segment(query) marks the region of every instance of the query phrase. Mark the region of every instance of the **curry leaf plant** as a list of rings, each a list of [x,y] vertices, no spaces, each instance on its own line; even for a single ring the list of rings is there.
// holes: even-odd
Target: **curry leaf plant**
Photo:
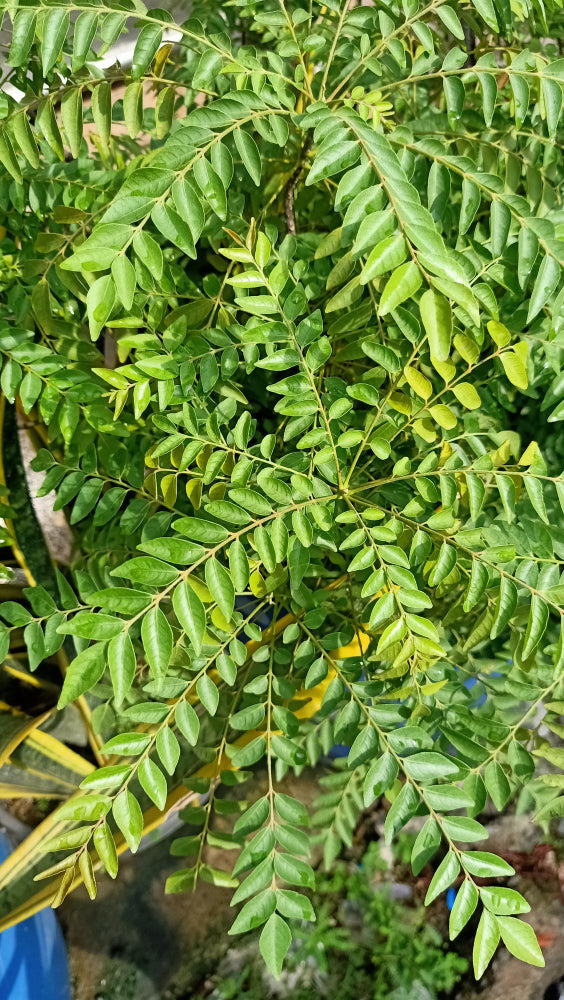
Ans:
[[[58,594],[38,580],[22,602],[1,604],[3,654],[22,632],[32,671],[63,648],[67,661],[58,707],[86,700],[96,708],[97,764],[56,813],[35,869],[56,906],[81,880],[94,897],[97,871],[117,876],[118,854],[179,804],[192,832],[172,843],[180,867],[167,882],[168,892],[189,891],[202,880],[233,888],[233,935],[260,928],[260,948],[270,971],[279,976],[296,921],[316,919],[307,892],[314,884],[310,844],[321,843],[327,866],[351,840],[359,813],[384,795],[388,842],[415,816],[414,873],[430,872],[427,904],[456,886],[449,928],[454,939],[475,915],[474,971],[480,978],[500,943],[525,962],[544,964],[522,895],[504,884],[514,871],[505,859],[483,849],[488,833],[477,817],[490,799],[497,811],[516,800],[543,824],[564,814],[563,675],[564,460],[557,432],[564,417],[562,87],[560,4],[520,0],[398,0],[361,7],[350,0],[242,0],[193,4],[187,21],[134,0],[9,0],[2,23],[10,38],[0,99],[1,220],[4,228],[0,341],[3,393],[38,446],[32,468],[45,475],[40,492],[67,514],[76,546],[71,572],[58,572]],[[321,790],[314,815],[279,785],[286,772],[318,766]],[[131,32],[131,64],[111,63],[112,46]],[[209,848],[231,850],[232,867],[214,868]],[[335,743],[349,750],[340,767],[327,770]]]

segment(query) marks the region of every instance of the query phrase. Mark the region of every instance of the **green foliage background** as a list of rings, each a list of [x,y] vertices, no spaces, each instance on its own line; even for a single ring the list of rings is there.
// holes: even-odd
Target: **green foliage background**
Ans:
[[[0,106],[1,211],[4,216],[1,323],[2,391],[44,443],[32,464],[72,525],[77,550],[71,577],[35,581],[22,602],[0,605],[2,656],[20,639],[38,676],[57,654],[69,660],[58,704],[86,703],[99,765],[32,843],[0,872],[5,920],[18,919],[32,894],[29,879],[44,866],[39,850],[53,851],[56,905],[79,879],[96,895],[95,867],[117,875],[116,843],[135,850],[145,829],[190,789],[194,799],[183,814],[200,832],[174,843],[184,866],[168,882],[168,891],[185,891],[202,879],[234,887],[235,934],[263,925],[260,950],[277,976],[291,942],[293,921],[315,919],[306,889],[313,887],[307,810],[276,787],[287,769],[317,763],[335,742],[351,746],[346,768],[325,779],[314,823],[329,866],[352,835],[359,812],[386,793],[388,841],[416,814],[426,817],[412,853],[415,874],[441,851],[426,902],[457,884],[450,934],[456,936],[479,906],[474,963],[479,978],[500,941],[525,962],[544,962],[519,893],[498,883],[513,872],[506,861],[476,847],[488,834],[477,818],[489,797],[500,811],[514,795],[544,823],[564,814],[562,734],[564,491],[559,423],[564,417],[562,196],[560,10],[557,3],[404,1],[361,8],[348,0],[195,4],[189,21],[127,0],[4,4],[11,43]],[[135,24],[140,28],[130,70],[101,68],[96,58]],[[207,863],[207,845],[234,849],[234,871],[220,872]],[[254,797],[251,767],[265,761],[268,792]],[[216,794],[246,781],[247,799]]]

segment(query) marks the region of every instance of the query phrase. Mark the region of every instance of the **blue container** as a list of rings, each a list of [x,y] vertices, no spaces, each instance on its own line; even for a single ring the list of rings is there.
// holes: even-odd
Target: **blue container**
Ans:
[[[71,1000],[69,971],[64,939],[54,911],[47,908],[0,934],[0,1000]],[[6,836],[0,832],[0,862],[10,855],[13,847]]]

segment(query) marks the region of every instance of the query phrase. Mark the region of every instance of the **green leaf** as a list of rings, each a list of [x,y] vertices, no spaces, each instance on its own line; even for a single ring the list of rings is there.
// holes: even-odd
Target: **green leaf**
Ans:
[[[19,164],[9,137],[0,131],[0,162],[19,185],[22,183],[22,176]]]
[[[235,143],[237,150],[246,169],[254,183],[259,186],[261,178],[261,159],[258,147],[250,134],[242,129],[235,129],[233,134]]]
[[[137,557],[127,561],[112,571],[111,575],[146,585],[164,587],[174,582],[178,575],[177,571],[166,563],[151,557]]]
[[[290,884],[298,885],[303,887],[313,889],[315,885],[315,878],[313,870],[308,863],[300,859],[285,853],[276,852],[274,859],[275,872],[277,876]]]
[[[87,297],[87,305],[91,340],[95,341],[111,315],[115,302],[115,286],[111,275],[106,275],[95,280],[89,289]]]
[[[502,255],[506,245],[511,222],[511,213],[507,205],[499,198],[492,200],[490,212],[492,255],[497,258]]]
[[[157,229],[166,239],[185,253],[189,258],[196,259],[196,252],[191,229],[175,210],[168,206],[157,202],[151,212],[151,218]]]
[[[70,25],[70,14],[63,6],[48,11],[42,22],[42,38],[41,47],[43,76],[47,76],[58,59]]]
[[[8,56],[8,64],[15,68],[25,64],[35,36],[36,18],[36,11],[31,8],[23,8],[18,10],[13,19],[12,35],[10,48]]]
[[[205,567],[205,573],[206,583],[214,599],[217,603],[225,619],[230,620],[234,609],[235,591],[232,580],[227,571],[219,561],[214,557],[210,557],[206,562]]]
[[[418,834],[412,849],[411,860],[412,871],[415,876],[419,874],[428,862],[434,855],[440,846],[442,839],[441,829],[436,819],[429,817],[426,821]]]
[[[361,345],[363,352],[374,361],[385,369],[388,373],[396,373],[400,368],[400,363],[397,354],[392,350],[379,344],[375,344],[370,341],[364,341]]]
[[[263,722],[265,715],[265,709],[263,704],[255,704],[247,707],[234,714],[231,718],[231,723],[232,727],[238,730],[247,731],[258,727]]]
[[[411,783],[407,783],[402,786],[400,791],[394,800],[391,807],[386,816],[385,825],[385,835],[386,843],[390,844],[393,838],[411,817],[417,808],[420,800],[417,792]]]
[[[449,887],[456,878],[460,870],[460,864],[456,855],[453,851],[449,851],[438,867],[430,883],[425,899],[425,905],[429,905],[439,895]]]
[[[449,357],[453,325],[452,312],[448,300],[432,289],[428,289],[422,296],[419,303],[421,318],[428,337],[431,355],[440,361],[445,361]]]
[[[143,85],[142,81],[138,80],[128,84],[125,90],[123,101],[123,106],[124,118],[130,138],[135,139],[142,128],[143,124]]]
[[[200,652],[206,630],[206,616],[205,609],[200,599],[187,581],[181,581],[173,592],[173,606],[177,619],[189,638],[197,654]]]
[[[449,922],[449,934],[450,940],[454,940],[466,925],[473,914],[478,903],[478,890],[471,880],[465,878],[457,893],[456,898],[451,911]]]
[[[524,658],[528,658],[541,640],[547,628],[549,617],[549,608],[545,601],[537,594],[532,594],[529,618],[523,646],[523,650],[522,654]]]
[[[522,289],[526,287],[538,254],[539,245],[539,241],[537,236],[532,229],[521,227],[518,238],[518,278],[519,284]]]
[[[507,520],[510,524],[514,520],[515,514],[515,504],[516,500],[515,489],[515,483],[509,476],[500,474],[495,476],[496,484],[499,490]]]
[[[38,107],[35,122],[36,127],[46,140],[49,146],[61,161],[64,159],[64,151],[61,137],[54,111],[53,102],[50,98],[45,98]]]
[[[188,741],[191,746],[197,746],[200,724],[198,717],[195,711],[187,701],[183,700],[177,706],[175,712],[175,722],[184,738]]]
[[[454,816],[443,819],[443,828],[446,834],[454,841],[473,842],[483,840],[488,837],[488,832],[481,824],[472,818],[461,816]]]
[[[357,232],[352,251],[353,258],[357,259],[368,251],[370,251],[368,260],[374,255],[374,251],[396,230],[397,222],[392,211],[389,209],[371,213],[362,220]],[[316,258],[322,256],[320,248],[324,251],[329,248],[322,242],[316,252]],[[339,237],[338,249],[341,238],[341,230],[337,230]],[[377,253],[376,258],[381,255]]]
[[[207,712],[212,716],[216,713],[219,702],[219,693],[216,685],[206,673],[199,678],[196,684],[196,690],[199,698]]]
[[[545,505],[542,484],[541,480],[535,478],[528,474],[524,479],[526,491],[530,501],[536,512],[545,524],[549,523]]]
[[[73,73],[82,68],[86,61],[93,41],[95,36],[98,22],[98,17],[96,12],[84,11],[77,18],[74,26],[73,41],[72,69]]]
[[[458,766],[446,757],[434,751],[424,751],[409,756],[404,763],[405,770],[413,779],[424,784],[433,782],[440,778],[447,778],[457,776],[459,772]]]
[[[432,394],[432,384],[426,376],[412,366],[406,366],[404,373],[406,380],[415,393],[426,401]]]
[[[227,211],[226,192],[222,180],[205,157],[200,157],[194,162],[193,173],[194,179],[204,198],[209,204],[211,209],[217,214],[220,219],[225,220]]]
[[[558,284],[560,277],[560,265],[552,256],[546,255],[543,259],[538,272],[530,299],[527,320],[529,324],[538,314],[553,294]]]
[[[499,27],[497,18],[492,0],[472,0],[473,5],[487,25],[495,32],[498,32]]]
[[[455,128],[457,122],[461,116],[465,99],[465,90],[463,82],[460,78],[455,76],[450,77],[446,76],[443,81],[443,86],[447,110],[447,116],[451,128]]]
[[[486,788],[497,810],[502,811],[510,798],[511,790],[509,783],[501,766],[497,761],[490,761],[485,769],[484,777]]]
[[[73,798],[58,808],[56,817],[60,820],[85,821],[94,821],[103,818],[109,810],[111,803],[109,797],[100,795],[95,793],[90,793],[77,798]]]
[[[147,233],[143,230],[135,232],[132,243],[135,253],[157,280],[162,277],[163,269],[163,257],[161,248],[155,240]]]
[[[146,757],[140,761],[137,773],[141,786],[146,793],[159,810],[163,810],[165,806],[167,797],[167,783],[164,776],[156,764],[150,758]]]
[[[197,242],[204,227],[205,219],[203,210],[198,196],[192,184],[185,177],[183,180],[179,179],[174,182],[172,186],[172,194],[176,210],[181,219],[188,225],[194,244]]]
[[[414,262],[410,261],[395,270],[388,280],[381,295],[379,305],[379,313],[382,317],[393,311],[406,300],[414,296],[422,283],[421,272]]]
[[[378,738],[372,726],[366,725],[359,733],[355,739],[350,749],[347,761],[349,767],[354,768],[375,756],[378,748]]]
[[[517,129],[520,129],[528,113],[529,99],[529,86],[526,78],[517,73],[510,73],[510,84],[513,94],[514,105],[515,125]]]
[[[111,878],[116,878],[118,871],[118,862],[116,849],[114,839],[108,824],[104,822],[94,830],[93,839],[94,846],[105,869]]]
[[[230,929],[228,933],[231,935],[247,932],[261,925],[267,921],[274,912],[276,904],[276,897],[274,892],[270,889],[265,889],[252,899],[245,903]]]
[[[78,157],[82,138],[83,119],[82,114],[82,93],[80,89],[73,88],[66,91],[61,100],[61,115],[63,127],[67,142],[74,158]]]
[[[121,631],[109,641],[107,655],[108,665],[116,700],[116,706],[120,707],[134,680],[136,667],[136,658],[132,642],[128,632]]]
[[[499,886],[482,886],[480,889],[480,897],[485,907],[491,912],[497,915],[506,916],[517,914],[526,913],[530,911],[530,906],[520,893],[513,889]]]
[[[74,701],[91,688],[101,679],[106,665],[105,644],[100,642],[86,648],[72,660],[66,672],[62,689],[57,706],[60,709]]]
[[[473,951],[473,960],[474,974],[476,979],[480,979],[488,966],[498,945],[500,938],[500,928],[497,918],[488,911],[484,909],[482,912],[476,933]]]
[[[136,285],[136,277],[134,267],[125,255],[119,255],[114,258],[111,267],[111,271],[117,292],[125,310],[129,312],[132,306]]]
[[[102,81],[94,89],[92,93],[91,103],[93,118],[101,140],[107,148],[110,137],[112,120],[111,95],[111,87],[106,81]]]
[[[33,168],[39,168],[40,160],[37,143],[32,131],[26,112],[15,115],[12,121],[12,128],[13,136],[22,153]],[[6,164],[8,170],[12,173],[10,167]],[[2,155],[6,155],[6,151]]]
[[[143,618],[141,629],[141,635],[146,659],[155,678],[159,679],[166,674],[171,659],[173,648],[173,637],[171,628],[166,617],[158,605],[148,611]]]
[[[462,199],[459,222],[459,230],[461,234],[465,234],[469,229],[473,221],[480,206],[481,200],[481,192],[477,185],[473,183],[470,179],[465,177],[463,181],[462,190]],[[494,91],[493,92],[494,102],[497,89],[495,81],[491,78],[486,77],[486,79],[492,79]],[[480,77],[481,83],[485,75],[481,74]]]
[[[275,807],[280,817],[287,822],[294,824],[305,826],[309,825],[309,818],[307,809],[301,801],[281,792],[275,792]]]
[[[135,80],[143,75],[150,65],[161,43],[163,34],[162,29],[157,25],[146,24],[141,30],[136,42],[132,58],[132,75]]]
[[[114,737],[103,744],[103,752],[109,754],[113,754],[125,756],[136,756],[142,754],[150,742],[150,737],[144,733],[130,732],[132,733],[124,733]]]
[[[468,808],[473,805],[472,797],[463,789],[458,787],[458,785],[437,785],[425,789],[425,798],[429,805],[441,812],[447,812],[452,809],[461,809]]]
[[[143,833],[143,816],[138,801],[128,789],[124,789],[115,798],[112,810],[115,821],[123,835],[132,853],[136,853]]]
[[[489,878],[510,875],[514,874],[514,869],[507,862],[495,855],[487,852],[471,851],[473,852],[462,852],[461,859],[464,869],[471,874],[481,878]]]
[[[532,965],[542,968],[546,965],[533,928],[526,922],[510,916],[499,916],[497,920],[502,940],[507,948],[515,957]]]
[[[508,576],[502,575],[500,582],[500,587],[495,610],[495,615],[490,632],[490,638],[495,638],[503,632],[516,611],[518,598],[518,592],[515,584]]]
[[[370,253],[364,266],[361,276],[361,283],[365,284],[380,275],[399,267],[407,257],[407,251],[404,237],[399,233],[387,237],[379,242]]]
[[[327,145],[318,151],[313,164],[305,181],[306,186],[310,185],[347,169],[356,163],[360,155],[360,146],[356,141],[347,140]]]
[[[311,902],[307,897],[293,890],[283,889],[276,890],[276,907],[279,913],[290,919],[298,919],[313,922],[316,918]]]
[[[261,954],[270,973],[278,980],[281,975],[283,963],[292,941],[292,934],[285,920],[274,912],[269,918],[260,936],[259,945]]]
[[[457,553],[455,549],[446,542],[443,542],[436,562],[429,576],[429,584],[434,587],[437,586],[446,579],[456,564]]]

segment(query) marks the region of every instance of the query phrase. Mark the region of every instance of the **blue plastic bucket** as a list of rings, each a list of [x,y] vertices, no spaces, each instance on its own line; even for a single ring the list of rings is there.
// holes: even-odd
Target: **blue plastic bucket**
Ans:
[[[69,971],[64,939],[54,911],[47,908],[0,934],[0,1000],[71,1000]],[[13,848],[8,838],[0,831],[0,862],[9,856]]]

